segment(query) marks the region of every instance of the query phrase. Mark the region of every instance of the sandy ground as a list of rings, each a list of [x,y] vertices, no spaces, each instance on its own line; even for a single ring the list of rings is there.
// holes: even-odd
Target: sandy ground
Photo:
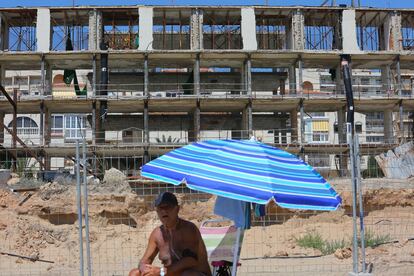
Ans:
[[[22,203],[28,193],[14,193],[6,189],[0,189],[0,252],[30,257],[32,260],[6,255],[0,255],[0,275],[79,275],[79,226],[77,221],[76,190],[73,185],[62,185],[56,183],[44,185],[26,201]],[[327,241],[351,240],[352,234],[351,197],[345,180],[331,181],[342,196],[344,204],[340,210],[328,213],[304,212],[294,212],[282,209],[274,205],[268,206],[268,215],[264,218],[255,218],[253,227],[245,232],[241,255],[239,275],[345,275],[352,270],[352,260],[349,249],[345,247],[341,252],[324,256],[318,250],[300,247],[296,240],[307,233],[318,233]],[[159,224],[155,213],[150,206],[154,196],[139,196],[124,185],[118,189],[91,186],[89,198],[90,235],[93,275],[127,275],[128,271],[137,264],[144,251],[151,230]],[[414,241],[408,240],[414,237],[414,195],[411,180],[397,187],[385,179],[377,179],[365,189],[364,198],[366,211],[365,222],[365,229],[376,236],[388,236],[389,243],[372,248],[367,248],[367,262],[374,275],[414,275]],[[203,220],[212,218],[214,197],[202,202],[195,199],[194,195],[179,195],[182,203],[181,216],[199,225]]]

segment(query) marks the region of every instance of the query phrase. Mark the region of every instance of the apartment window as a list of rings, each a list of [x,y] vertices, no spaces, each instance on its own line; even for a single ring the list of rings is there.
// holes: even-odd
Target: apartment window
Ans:
[[[85,134],[85,121],[84,117],[75,115],[66,115],[65,118],[65,126],[64,124],[65,132],[65,139],[71,140],[84,138]]]
[[[327,130],[325,133],[325,131],[323,132],[313,132],[312,137],[312,142],[328,142],[328,140],[329,136]]]
[[[366,139],[367,143],[383,143],[384,141],[384,136],[367,136]]]
[[[38,134],[39,130],[37,123],[32,119],[28,117],[22,116],[24,117],[18,117],[16,120],[17,131],[17,135],[34,135]],[[11,128],[13,127],[13,121],[9,123],[8,127]]]
[[[325,117],[325,112],[312,112],[308,114],[313,118],[318,117]]]
[[[62,115],[52,115],[52,123],[51,132],[52,136],[63,136],[64,127],[63,124],[64,116]]]

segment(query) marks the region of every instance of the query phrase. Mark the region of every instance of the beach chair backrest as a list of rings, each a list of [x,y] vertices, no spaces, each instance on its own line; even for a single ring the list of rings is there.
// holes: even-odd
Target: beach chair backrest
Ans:
[[[238,232],[236,227],[232,224],[234,222],[227,220],[210,220],[204,221],[201,225],[200,230],[202,237],[207,249],[208,258],[210,263],[214,261],[224,261],[233,262],[234,254],[236,248],[237,236]],[[215,227],[213,226],[208,226],[208,224],[217,223],[220,222],[228,222],[232,225]],[[240,251],[244,232],[243,233],[243,229],[240,234],[240,240],[239,245],[237,248],[238,255],[240,255]]]

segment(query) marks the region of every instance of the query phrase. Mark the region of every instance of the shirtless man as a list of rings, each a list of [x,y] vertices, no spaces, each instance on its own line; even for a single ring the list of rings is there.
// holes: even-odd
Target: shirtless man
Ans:
[[[129,276],[153,276],[157,275],[180,276],[211,276],[211,271],[208,262],[206,248],[198,228],[192,223],[178,217],[179,208],[177,199],[174,194],[167,192],[162,192],[154,202],[159,219],[163,224],[159,227],[155,228],[150,235],[148,246],[139,264],[139,268],[134,269],[130,271]],[[158,253],[159,258],[164,267],[155,266],[151,264]]]

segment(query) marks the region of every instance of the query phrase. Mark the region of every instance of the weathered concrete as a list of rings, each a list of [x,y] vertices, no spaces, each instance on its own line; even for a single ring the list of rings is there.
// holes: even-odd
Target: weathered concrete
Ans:
[[[153,8],[151,7],[140,7],[139,10],[139,27],[140,25],[139,32],[139,50],[152,50],[153,48],[152,44],[153,42]]]
[[[382,88],[382,92],[388,92],[392,90],[391,76],[391,72],[390,65],[386,65],[381,68],[381,78]]]
[[[387,109],[387,110],[384,111],[384,137],[385,143],[392,143],[394,142],[393,127],[393,115],[392,110]]]
[[[243,44],[243,49],[246,50],[257,50],[256,28],[256,24],[255,13],[254,8],[242,8],[241,11],[241,32]]]
[[[194,87],[194,92],[193,90],[194,95],[200,95],[200,56],[201,55],[197,54],[194,63],[193,73]],[[188,92],[190,91],[184,91],[184,93]]]
[[[345,129],[346,123],[346,110],[347,109],[343,108],[337,111],[338,136],[338,141],[341,145],[342,144],[346,143],[346,127]]]
[[[44,117],[44,146],[49,146],[51,141],[51,125],[52,127],[51,118],[51,113],[49,109],[45,108]]]
[[[290,122],[292,133],[292,141],[298,141],[299,137],[298,136],[299,131],[298,126],[299,128],[298,121],[298,112],[296,108],[290,112]]]
[[[89,32],[88,49],[91,50],[99,50],[103,38],[102,19],[102,12],[99,11],[95,9],[89,12]]]
[[[2,13],[0,13],[0,50],[4,50],[8,49],[9,39],[9,31],[7,21],[5,17],[4,17]]]
[[[203,48],[203,32],[202,28],[203,24],[203,11],[200,9],[193,9],[192,12],[190,20],[190,48],[193,50],[198,50]]]
[[[292,66],[289,66],[288,70],[289,86],[289,90],[288,94],[296,94],[297,92],[296,74],[296,66],[294,65],[290,65]]]
[[[37,11],[36,31],[36,35],[37,51],[40,52],[46,53],[50,51],[51,39],[51,27],[50,10],[47,8],[38,8]]]
[[[392,150],[388,150],[387,154],[381,154],[375,157],[378,164],[387,178],[402,179],[406,179],[410,177],[414,176],[414,147],[413,142],[410,142],[399,146]]]
[[[384,36],[382,48],[385,50],[390,51],[401,51],[402,49],[402,37],[401,26],[402,28],[401,19],[401,14],[397,12],[391,12],[393,13],[389,13],[384,23]]]
[[[1,112],[0,115],[0,144],[3,144],[4,142],[4,120],[5,114]]]
[[[298,10],[292,12],[291,25],[292,26],[288,29],[287,38],[289,49],[296,50],[303,50],[304,48],[304,38],[305,40],[304,31],[304,15],[302,11],[298,9]]]
[[[347,54],[356,54],[361,52],[359,47],[358,45],[356,31],[356,22],[355,11],[354,9],[350,10],[344,10],[342,14],[342,48],[344,53]]]

